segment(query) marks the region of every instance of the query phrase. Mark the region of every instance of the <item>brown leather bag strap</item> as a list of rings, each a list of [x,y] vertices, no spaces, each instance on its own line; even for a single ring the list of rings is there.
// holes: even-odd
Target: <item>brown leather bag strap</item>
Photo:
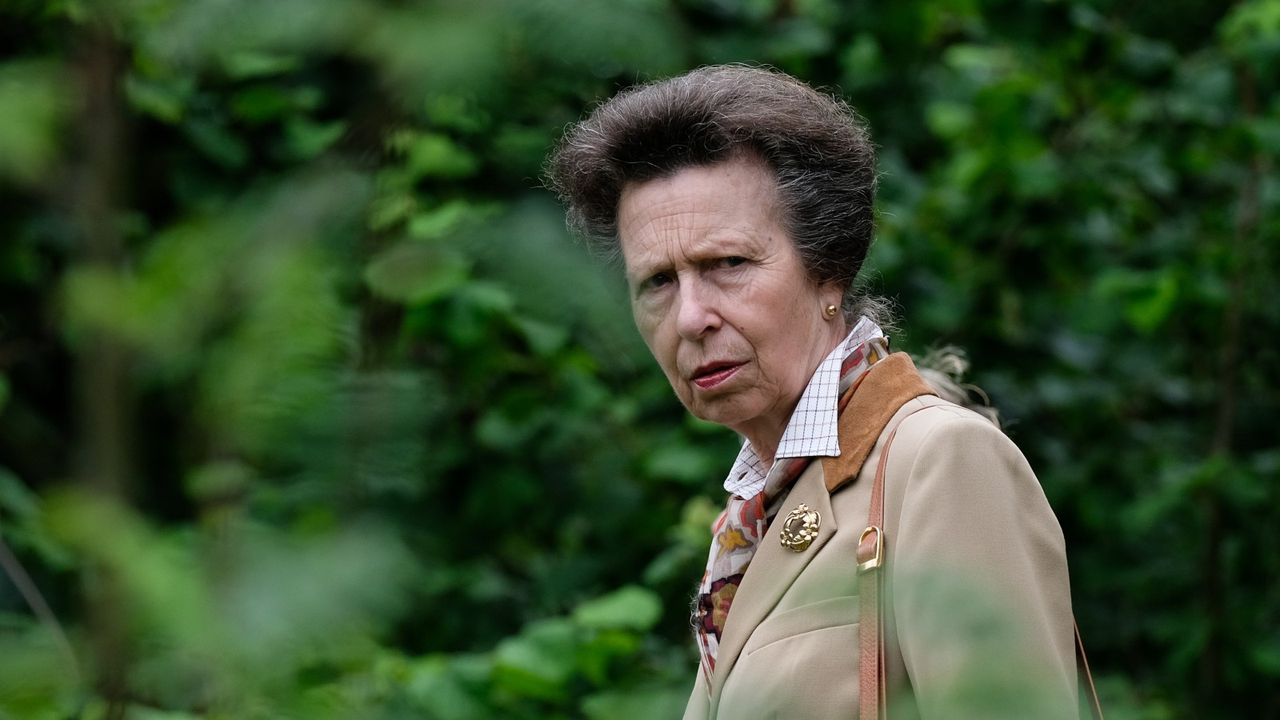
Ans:
[[[858,563],[860,607],[860,656],[859,673],[860,697],[859,720],[884,720],[887,716],[887,671],[883,630],[883,608],[879,601],[883,586],[883,569],[886,562],[884,524],[884,477],[892,443],[901,424],[907,417],[924,408],[918,407],[905,414],[889,432],[880,455],[872,488],[868,524],[860,538],[856,553]],[[1087,660],[1078,626],[1073,619],[1078,678],[1092,716],[1096,720],[1103,720],[1103,715]]]
[[[1096,720],[1104,720],[1100,703],[1088,663],[1078,625],[1073,620],[1077,665],[1077,672],[1081,690],[1084,695],[1092,717]]]
[[[883,583],[883,566],[885,561],[884,512],[884,477],[891,446],[902,421],[924,407],[916,407],[899,419],[887,436],[879,460],[872,487],[868,525],[860,538],[856,553],[859,574],[860,618],[859,632],[860,638],[860,720],[882,720],[887,712],[887,699],[885,645],[882,630],[882,607],[879,601]]]

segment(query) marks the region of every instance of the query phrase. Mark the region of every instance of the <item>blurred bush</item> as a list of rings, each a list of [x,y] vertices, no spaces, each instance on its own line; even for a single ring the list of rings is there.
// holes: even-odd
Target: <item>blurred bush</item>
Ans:
[[[1272,0],[1131,5],[1107,0],[907,3],[703,0],[398,2],[367,0],[10,0],[0,6],[0,562],[0,717],[511,717],[671,717],[682,708],[695,668],[684,616],[736,439],[684,415],[634,332],[618,278],[566,238],[558,208],[537,186],[542,160],[565,125],[622,86],[708,62],[762,61],[842,92],[870,119],[883,157],[880,229],[867,284],[897,299],[908,332],[894,343],[912,351],[959,343],[1041,477],[1069,540],[1076,608],[1112,717],[1280,717],[1280,631],[1277,419],[1280,196],[1273,169],[1280,152],[1280,4]]]

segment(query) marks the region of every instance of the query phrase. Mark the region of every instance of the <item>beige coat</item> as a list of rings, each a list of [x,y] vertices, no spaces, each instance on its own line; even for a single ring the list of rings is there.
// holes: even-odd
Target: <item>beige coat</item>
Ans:
[[[812,720],[858,717],[858,582],[854,551],[868,518],[871,485],[887,432],[903,417],[885,472],[885,522],[887,566],[885,585],[889,718],[1077,718],[1072,615],[1063,535],[1037,480],[1022,454],[1000,430],[974,413],[930,395],[917,397],[921,381],[905,354],[898,353],[874,365],[841,418],[841,453],[864,458],[856,478],[828,478],[834,461],[814,462],[797,480],[783,504],[779,518],[803,502],[820,514],[819,534],[810,547],[798,554],[780,545],[779,521],[772,523],[739,588],[725,626],[710,692],[700,672],[684,716],[686,720],[777,718]]]

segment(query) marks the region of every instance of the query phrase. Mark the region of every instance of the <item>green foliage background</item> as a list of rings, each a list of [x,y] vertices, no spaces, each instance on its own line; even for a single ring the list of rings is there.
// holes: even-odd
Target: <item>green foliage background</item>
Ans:
[[[2,0],[0,10],[0,566],[0,718],[595,718],[676,716],[692,682],[695,662],[684,619],[735,438],[685,416],[633,331],[617,276],[574,245],[537,177],[551,142],[589,106],[630,83],[722,60],[768,63],[844,94],[869,119],[882,152],[881,225],[865,282],[898,301],[906,331],[894,341],[912,352],[958,343],[1042,480],[1068,539],[1076,609],[1111,718],[1280,717],[1280,398],[1280,212],[1280,1],[1124,3],[1111,0],[470,0]]]

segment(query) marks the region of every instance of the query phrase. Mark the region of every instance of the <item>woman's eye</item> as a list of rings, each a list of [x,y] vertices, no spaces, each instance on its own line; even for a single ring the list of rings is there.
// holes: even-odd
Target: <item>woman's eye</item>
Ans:
[[[727,267],[736,267],[748,262],[745,258],[738,256],[731,256],[722,259],[720,262]]]
[[[648,288],[652,289],[664,286],[671,282],[671,276],[667,273],[657,273],[645,281],[644,285]]]

